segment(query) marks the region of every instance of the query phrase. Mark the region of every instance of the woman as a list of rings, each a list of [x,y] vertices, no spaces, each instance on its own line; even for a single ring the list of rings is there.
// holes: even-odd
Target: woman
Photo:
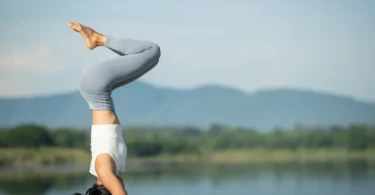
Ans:
[[[156,66],[161,55],[159,45],[148,41],[142,41],[103,35],[88,27],[78,23],[72,22],[68,22],[69,27],[82,35],[87,47],[92,50],[100,46],[106,47],[119,55],[114,58],[87,67],[83,72],[81,76],[79,88],[83,98],[87,101],[92,113],[91,146],[92,157],[90,168],[90,173],[97,177],[97,182],[93,187],[88,190],[87,194],[100,194],[97,188],[103,185],[113,195],[126,195],[127,193],[121,179],[117,175],[120,171],[124,173],[127,149],[123,139],[121,125],[115,111],[115,107],[111,95],[112,91],[137,79]]]

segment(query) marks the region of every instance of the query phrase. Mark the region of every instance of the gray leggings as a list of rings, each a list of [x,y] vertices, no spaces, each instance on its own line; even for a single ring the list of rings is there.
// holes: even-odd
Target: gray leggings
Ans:
[[[142,41],[108,36],[105,46],[119,55],[117,57],[89,66],[82,72],[80,80],[79,89],[83,97],[87,102],[91,110],[116,110],[111,96],[113,90],[119,87],[127,84],[139,78],[158,64],[161,53],[158,45],[149,41]]]

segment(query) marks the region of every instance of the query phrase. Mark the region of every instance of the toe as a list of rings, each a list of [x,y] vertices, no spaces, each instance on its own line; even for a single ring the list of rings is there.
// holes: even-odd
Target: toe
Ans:
[[[71,27],[75,26],[77,24],[73,22],[68,22],[68,26]]]
[[[78,30],[82,30],[83,29],[83,25],[82,25],[78,23],[77,22],[76,27]]]
[[[68,26],[73,29],[77,31],[78,31],[82,28],[81,27],[78,23],[72,22],[68,22]]]

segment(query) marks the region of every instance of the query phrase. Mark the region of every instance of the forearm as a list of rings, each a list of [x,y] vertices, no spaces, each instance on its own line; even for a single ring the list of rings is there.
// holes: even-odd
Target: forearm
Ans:
[[[105,153],[106,154],[101,154],[96,158],[95,169],[98,175],[98,178],[108,191],[110,191],[112,195],[127,195],[124,185],[121,180],[117,177],[115,173],[116,173],[116,167],[115,163],[110,155]]]
[[[127,193],[122,182],[119,180],[117,176],[110,172],[104,175],[100,175],[100,179],[104,186],[110,191],[112,195],[127,195]]]

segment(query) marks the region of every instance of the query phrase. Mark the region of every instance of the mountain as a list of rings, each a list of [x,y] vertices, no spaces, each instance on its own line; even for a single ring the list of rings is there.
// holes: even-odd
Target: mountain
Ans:
[[[214,86],[209,86],[188,90],[179,90],[157,87],[138,81],[113,91],[113,96],[117,112],[123,125],[187,125],[206,126],[216,123],[238,126],[254,127],[260,129],[268,129],[276,127],[289,127],[298,123],[304,125],[345,125],[353,123],[375,124],[375,104],[362,102],[346,97],[308,91],[284,89],[276,90],[265,90],[250,94],[226,87]],[[78,91],[65,94],[31,98],[0,98],[0,126],[6,127],[24,123],[38,123],[53,127],[59,126],[82,127],[90,127],[91,114],[87,104],[82,98]]]

